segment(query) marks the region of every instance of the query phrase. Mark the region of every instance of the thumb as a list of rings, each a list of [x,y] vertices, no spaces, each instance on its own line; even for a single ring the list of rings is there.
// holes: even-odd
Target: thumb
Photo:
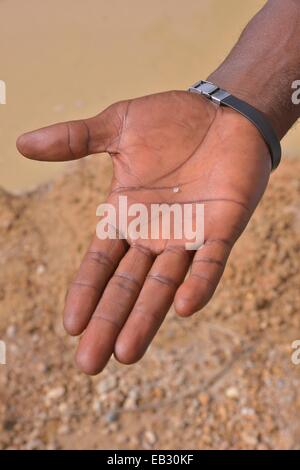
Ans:
[[[112,143],[116,141],[121,130],[122,120],[122,116],[124,112],[124,102],[120,102],[109,107],[97,116],[91,118],[61,123],[56,124],[30,132],[24,134],[19,137],[16,144],[19,151],[25,157],[36,160],[45,161],[64,161],[78,159],[91,154],[108,151]]]

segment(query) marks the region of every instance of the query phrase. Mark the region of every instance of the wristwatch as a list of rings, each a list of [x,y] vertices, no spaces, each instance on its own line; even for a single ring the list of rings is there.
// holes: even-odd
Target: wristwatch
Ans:
[[[241,114],[254,124],[261,134],[267,145],[271,155],[272,169],[273,171],[279,165],[281,158],[281,146],[278,138],[273,128],[268,119],[263,113],[244,101],[232,95],[211,82],[201,80],[189,88],[188,91],[198,93],[206,97],[218,105],[228,106]]]

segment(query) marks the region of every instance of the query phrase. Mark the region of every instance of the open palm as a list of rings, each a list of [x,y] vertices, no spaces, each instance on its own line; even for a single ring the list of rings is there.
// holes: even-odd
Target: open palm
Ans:
[[[23,135],[18,140],[17,146],[21,153],[28,158],[49,161],[77,159],[93,153],[107,152],[113,157],[114,173],[108,201],[117,207],[119,195],[127,196],[129,204],[142,203],[149,207],[151,203],[168,204],[203,203],[205,208],[204,244],[196,251],[186,251],[184,240],[164,239],[132,239],[129,234],[126,240],[109,238],[102,240],[95,236],[69,289],[64,316],[65,327],[72,336],[83,333],[77,353],[77,363],[84,372],[94,374],[101,371],[113,353],[122,363],[133,363],[142,357],[175,298],[175,309],[179,315],[187,316],[202,308],[212,296],[222,274],[232,246],[244,229],[264,191],[268,181],[271,165],[267,147],[255,127],[235,111],[217,107],[201,96],[181,91],[173,91],[116,103],[97,116],[89,119],[58,124]]]

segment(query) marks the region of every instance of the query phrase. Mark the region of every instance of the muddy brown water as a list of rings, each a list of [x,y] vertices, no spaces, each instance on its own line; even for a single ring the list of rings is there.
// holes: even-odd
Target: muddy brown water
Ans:
[[[14,144],[19,133],[54,122],[93,115],[113,101],[169,89],[183,89],[200,78],[204,78],[219,64],[236,40],[247,20],[265,3],[260,0],[243,1],[237,0],[147,0],[53,0],[49,1],[31,0],[0,0],[0,79],[6,82],[6,105],[0,105],[0,186],[15,192],[31,189],[50,179],[65,168],[65,163],[47,164],[28,161],[19,156]],[[284,153],[288,156],[299,156],[300,132],[299,126],[291,130],[284,142]]]

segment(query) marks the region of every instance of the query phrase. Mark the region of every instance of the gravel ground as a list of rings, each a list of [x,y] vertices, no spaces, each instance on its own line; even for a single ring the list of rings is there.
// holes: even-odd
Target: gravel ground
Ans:
[[[95,227],[95,208],[102,201],[107,190],[111,167],[105,157],[77,163],[57,181],[30,194],[15,197],[0,190],[0,338],[7,343],[7,365],[0,365],[0,448],[5,449],[195,449],[300,449],[300,367],[291,363],[291,343],[300,337],[300,277],[299,270],[300,236],[300,160],[287,160],[273,176],[266,194],[246,232],[236,245],[222,281],[213,300],[203,311],[188,319],[180,319],[171,311],[144,359],[135,366],[122,366],[112,359],[108,367],[101,375],[90,378],[77,371],[72,361],[77,340],[66,335],[62,328],[61,315],[66,290]]]

